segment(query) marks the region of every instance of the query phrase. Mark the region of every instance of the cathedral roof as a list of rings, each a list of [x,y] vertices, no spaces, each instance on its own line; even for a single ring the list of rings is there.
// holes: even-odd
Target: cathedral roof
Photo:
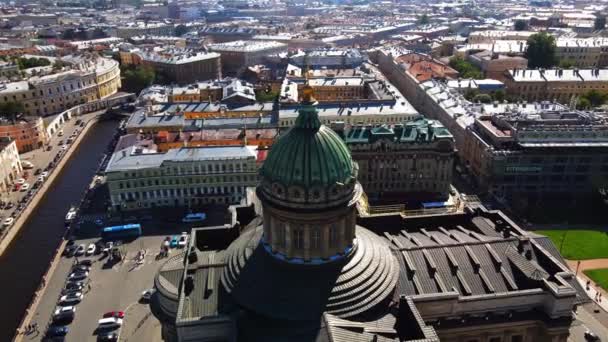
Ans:
[[[330,186],[337,183],[346,184],[355,178],[354,166],[349,149],[340,137],[331,129],[321,124],[318,117],[318,113],[314,103],[310,100],[304,102],[294,126],[274,143],[270,152],[260,172],[266,180],[273,183],[277,182],[284,186],[288,187],[293,185],[305,187],[318,186]]]

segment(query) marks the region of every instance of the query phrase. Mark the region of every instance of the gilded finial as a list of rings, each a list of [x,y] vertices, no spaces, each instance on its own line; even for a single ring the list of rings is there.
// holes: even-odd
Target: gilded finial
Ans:
[[[303,89],[303,102],[310,103],[315,102],[314,97],[313,98],[314,91],[312,87],[308,84],[306,84]]]

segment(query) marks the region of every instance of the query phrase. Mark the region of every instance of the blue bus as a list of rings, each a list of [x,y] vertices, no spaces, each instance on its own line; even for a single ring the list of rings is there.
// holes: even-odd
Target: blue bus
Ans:
[[[134,239],[140,236],[142,233],[141,224],[126,224],[128,225],[113,226],[109,227],[105,227],[102,232],[102,239],[107,240],[119,240]]]

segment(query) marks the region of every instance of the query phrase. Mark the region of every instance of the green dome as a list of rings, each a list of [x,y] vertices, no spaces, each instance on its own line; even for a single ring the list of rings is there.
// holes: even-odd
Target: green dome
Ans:
[[[286,187],[295,185],[304,187],[319,186],[330,186],[338,183],[347,184],[354,176],[354,169],[350,151],[341,138],[331,129],[321,124],[318,117],[318,113],[313,103],[305,103],[299,111],[299,115],[294,126],[274,143],[268,155],[260,172],[264,180],[272,183],[277,182]]]

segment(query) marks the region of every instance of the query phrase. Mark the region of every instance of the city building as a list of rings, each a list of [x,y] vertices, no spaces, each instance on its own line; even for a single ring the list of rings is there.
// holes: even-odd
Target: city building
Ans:
[[[350,68],[354,68],[361,65],[364,61],[364,57],[358,49],[314,49],[316,50],[305,51],[301,51],[289,57],[289,63],[290,63],[302,68],[307,68],[316,69],[325,67],[331,69]]]
[[[194,207],[209,204],[238,204],[245,198],[246,188],[257,184],[257,154],[254,146],[201,147],[182,147],[162,152],[139,145],[135,145],[119,149],[113,154],[105,170],[112,208],[117,211],[159,207]]]
[[[449,196],[455,150],[452,135],[437,121],[420,118],[403,124],[387,125],[354,125],[348,128],[335,124],[331,127],[342,137],[350,150],[353,159],[359,166],[358,178],[370,202],[381,202],[385,203],[394,202],[403,203],[407,202],[413,206],[417,203],[428,201],[445,201]]]
[[[471,32],[468,37],[468,44],[495,43],[496,41],[505,40],[510,40],[515,41],[520,40],[525,41],[531,36],[538,32],[530,31],[514,31],[492,30],[486,30],[480,31]]]
[[[509,70],[505,76],[505,84],[509,95],[528,101],[557,101],[561,103],[569,103],[578,97],[592,90],[595,90],[604,94],[608,93],[608,69],[592,69],[541,69]]]
[[[0,139],[8,138],[14,141],[17,149],[19,153],[24,153],[41,147],[48,143],[49,139],[44,123],[44,120],[40,117],[33,117],[19,117],[14,120],[4,119],[4,118],[0,120]]]
[[[227,104],[252,104],[256,101],[255,90],[252,84],[235,78],[225,78],[220,80],[211,80],[204,82],[200,82],[185,86],[179,87],[171,87],[167,89],[169,103],[194,103],[207,101],[212,102],[221,102]]]
[[[148,35],[169,36],[174,34],[175,29],[173,24],[169,24],[162,22],[133,22],[135,23],[124,24],[116,27],[116,37],[125,39],[137,36]]]
[[[121,84],[119,63],[112,59],[95,56],[91,57],[79,56],[66,56],[60,59],[66,66],[57,72],[51,71],[47,74],[32,76],[22,80],[0,84],[0,103],[13,102],[20,102],[24,108],[24,114],[32,116],[45,116],[58,113],[77,105],[106,98],[118,92]]]
[[[502,81],[505,77],[505,73],[509,70],[514,70],[527,69],[528,63],[526,58],[519,56],[512,56],[499,54],[495,54],[487,50],[485,50],[480,52],[469,54],[467,59],[474,65],[478,67],[484,73],[485,77]]]
[[[209,227],[194,229],[185,251],[169,259],[159,270],[154,281],[156,292],[149,307],[162,324],[162,340],[169,341],[384,341],[402,342],[473,341],[565,341],[574,320],[573,308],[589,300],[556,248],[548,238],[526,233],[501,212],[470,207],[465,213],[416,218],[393,214],[357,219],[357,204],[363,190],[357,180],[358,168],[343,140],[319,121],[311,91],[308,87],[296,124],[273,145],[260,171],[261,180],[255,193],[263,210],[261,216],[245,221],[239,237],[228,245],[209,248]]]
[[[500,198],[504,198],[515,204],[525,207],[554,199],[564,202],[593,198],[599,190],[608,187],[608,123],[604,115],[588,112],[564,110],[556,110],[546,104],[543,109],[535,114],[514,110],[477,117],[474,124],[468,127],[465,137],[465,148],[463,157],[476,180],[482,188]]]
[[[164,51],[161,53],[151,51],[147,52],[139,51],[133,52],[137,57],[133,64],[139,64],[153,68],[157,73],[161,73],[166,77],[168,81],[180,84],[188,84],[213,79],[221,79],[221,69],[220,54],[211,52],[196,52],[180,49],[176,49],[169,51]]]
[[[334,122],[341,122],[348,125],[367,124],[387,124],[391,125],[411,121],[422,117],[410,104],[406,99],[393,100],[387,101],[353,102],[322,103],[318,105],[320,121],[325,125],[329,125]],[[298,104],[283,104],[279,110],[278,115],[278,126],[281,128],[287,128],[293,126],[297,120],[301,106]]]
[[[223,71],[228,74],[241,74],[247,67],[259,64],[263,64],[266,56],[273,54],[284,52],[287,50],[287,45],[276,41],[249,41],[241,40],[214,44],[208,46],[209,51],[220,53]]]
[[[12,139],[2,137],[4,138],[0,138],[0,194],[4,195],[9,193],[14,183],[20,176],[22,172],[22,168],[18,150],[17,148],[16,141]]]

